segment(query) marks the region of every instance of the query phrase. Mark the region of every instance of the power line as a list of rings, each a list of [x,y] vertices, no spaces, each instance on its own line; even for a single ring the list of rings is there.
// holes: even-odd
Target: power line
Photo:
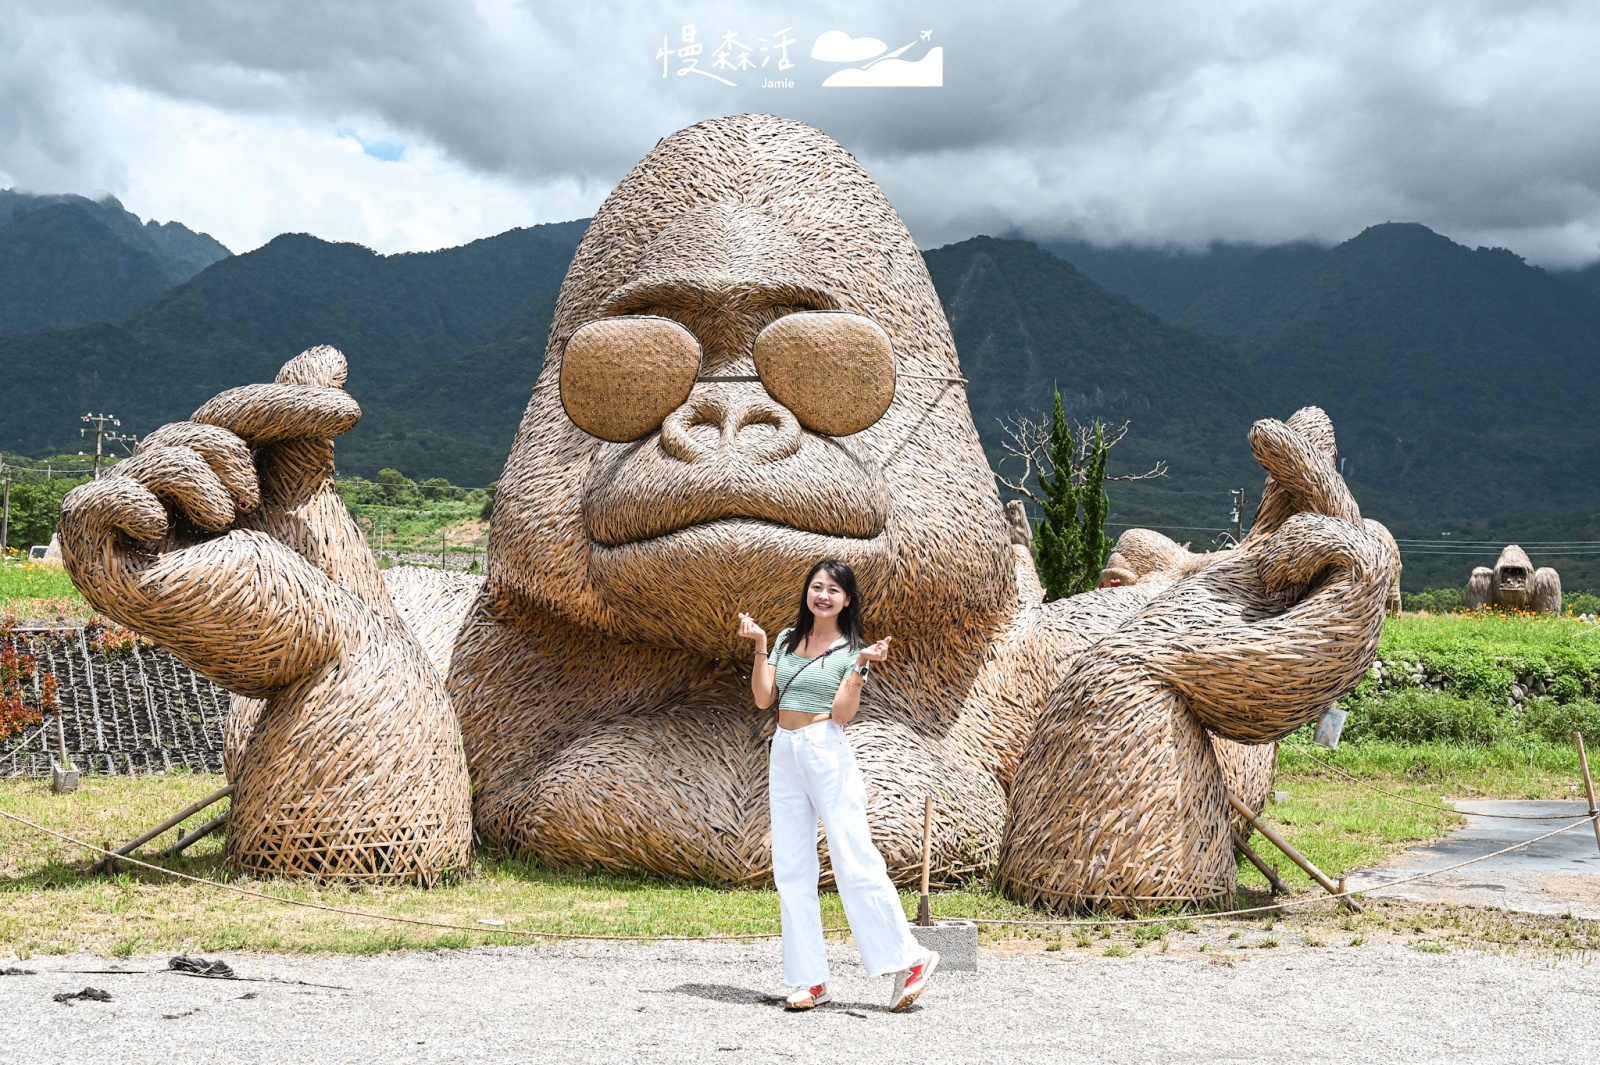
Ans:
[[[126,445],[130,443],[137,443],[137,437],[132,434],[122,434],[105,427],[108,422],[115,427],[120,428],[121,422],[116,416],[101,414],[85,414],[80,420],[93,425],[93,429],[80,429],[80,436],[91,433],[95,436],[95,451],[93,469],[93,478],[98,479],[102,462],[103,444],[107,439],[111,442]]]
[[[1512,539],[1492,541],[1431,540],[1397,538],[1396,542],[1401,545],[1418,545],[1433,548],[1448,548],[1452,547],[1471,548],[1501,548],[1511,543],[1522,545],[1557,548],[1566,547],[1600,547],[1600,540],[1533,541]]]

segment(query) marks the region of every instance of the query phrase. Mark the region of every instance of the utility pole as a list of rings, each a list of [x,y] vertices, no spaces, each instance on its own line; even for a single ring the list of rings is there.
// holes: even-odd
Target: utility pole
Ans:
[[[8,546],[9,524],[9,504],[11,484],[11,477],[4,462],[4,455],[0,452],[0,476],[4,476],[3,497],[3,504],[0,504],[0,557],[3,557],[5,550]]]
[[[96,449],[94,457],[93,476],[96,481],[99,477],[103,456],[103,442],[108,439],[113,443],[137,443],[136,435],[117,433],[115,429],[120,427],[120,418],[103,414],[85,414],[80,420],[93,425],[93,429],[80,429],[80,436],[93,432],[96,442]],[[110,429],[106,428],[107,423],[114,427]]]
[[[1234,490],[1230,493],[1233,499],[1233,507],[1231,519],[1234,523],[1234,538],[1235,544],[1242,542],[1243,535],[1242,523],[1246,505],[1246,490],[1241,488]]]
[[[447,561],[445,553],[447,538],[447,534],[445,529],[441,527],[441,570],[447,569]]]

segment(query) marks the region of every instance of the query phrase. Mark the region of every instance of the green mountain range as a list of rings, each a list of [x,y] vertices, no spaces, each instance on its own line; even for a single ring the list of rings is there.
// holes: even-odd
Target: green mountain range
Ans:
[[[350,388],[368,411],[387,411],[383,390],[458,359],[546,302],[558,288],[585,223],[578,222],[519,229],[441,252],[381,256],[354,244],[334,244],[301,234],[282,235],[256,251],[223,260],[118,321],[69,329],[0,334],[0,366],[10,386],[0,427],[0,449],[38,454],[76,448],[79,415],[91,410],[120,414],[126,431],[142,433],[170,420],[185,418],[217,390],[271,378],[288,357],[316,343],[334,343],[350,357]],[[481,484],[496,477],[511,437],[507,433],[496,461],[467,468],[450,452],[451,444],[434,442],[428,476],[445,475]],[[361,462],[361,443],[374,434],[366,420],[353,436],[350,460],[360,473],[395,464],[373,449],[371,465]],[[434,413],[429,395],[418,394],[418,410],[392,412],[401,433],[412,414],[427,422]]]
[[[74,195],[37,196],[0,189],[0,330],[13,331],[68,327],[118,319],[230,254],[227,248],[206,234],[196,233],[177,223],[142,222],[112,197],[97,201]]]
[[[1376,225],[1336,247],[1214,245],[1198,253],[1049,243],[1052,252],[1072,259],[1096,279],[1162,315],[1228,346],[1283,389],[1291,404],[1318,402],[1335,418],[1346,474],[1366,512],[1383,520],[1401,537],[1442,541],[1407,558],[1406,585],[1461,583],[1465,572],[1457,555],[1423,554],[1464,538],[1484,542],[1475,564],[1492,564],[1496,544],[1522,539],[1537,564],[1556,564],[1573,587],[1600,587],[1600,556],[1578,553],[1595,549],[1554,543],[1591,540],[1600,530],[1600,468],[1592,429],[1600,393],[1600,264],[1562,274],[1532,267],[1506,249],[1466,248],[1418,224]]]
[[[1346,472],[1366,512],[1408,539],[1484,540],[1482,556],[1407,554],[1406,586],[1462,583],[1469,565],[1492,561],[1497,539],[1578,540],[1600,535],[1600,467],[1591,429],[1600,381],[1600,271],[1551,275],[1502,250],[1464,248],[1420,226],[1385,224],[1335,247],[1218,245],[1195,255],[980,237],[925,253],[955,335],[973,414],[992,461],[1005,473],[1002,419],[1046,412],[1058,387],[1073,419],[1128,423],[1128,435],[1112,454],[1111,474],[1137,474],[1164,460],[1170,471],[1163,479],[1111,484],[1113,523],[1157,526],[1202,549],[1230,524],[1230,489],[1245,488],[1253,507],[1262,480],[1245,443],[1250,422],[1313,402],[1330,410],[1339,431]],[[358,246],[287,234],[248,254],[224,258],[117,319],[65,328],[0,333],[0,371],[9,385],[0,422],[0,450],[37,454],[76,448],[80,414],[93,409],[122,415],[125,430],[140,433],[187,414],[221,388],[269,378],[287,357],[315,343],[334,343],[350,356],[350,386],[367,415],[339,447],[341,470],[371,476],[384,466],[473,486],[496,479],[540,365],[557,291],[585,222],[524,228],[440,252],[382,256]],[[1559,565],[1570,588],[1600,587],[1600,556],[1557,555],[1527,543],[1536,563]],[[60,244],[59,253],[119,262],[111,245]],[[47,209],[35,207],[0,223],[0,232]]]
[[[1259,485],[1261,474],[1250,455],[1245,434],[1256,418],[1291,413],[1257,372],[1235,354],[1193,332],[1168,325],[1127,298],[1110,293],[1068,263],[1027,242],[981,237],[927,252],[925,258],[952,327],[974,417],[993,465],[1014,481],[1022,467],[1004,457],[1002,421],[1049,411],[1058,388],[1069,419],[1086,424],[1097,418],[1112,426],[1128,425],[1128,436],[1111,452],[1110,476],[1138,475],[1163,460],[1170,470],[1165,478],[1112,485],[1112,523],[1164,527],[1175,538],[1205,546],[1226,526],[1230,488]]]

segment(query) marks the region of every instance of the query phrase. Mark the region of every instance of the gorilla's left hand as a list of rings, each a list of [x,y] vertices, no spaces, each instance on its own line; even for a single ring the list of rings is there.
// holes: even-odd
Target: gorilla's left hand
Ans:
[[[1270,419],[1257,422],[1249,433],[1253,453],[1268,475],[1254,526],[1237,549],[1205,555],[1135,548],[1127,554],[1149,561],[1138,582],[1171,581],[1118,635],[1143,645],[1146,669],[1172,686],[1209,729],[1231,740],[1261,744],[1285,737],[1355,685],[1368,669],[1381,632],[1387,595],[1399,563],[1397,548],[1384,526],[1364,519],[1337,469],[1333,429],[1324,411],[1304,407],[1285,423]]]

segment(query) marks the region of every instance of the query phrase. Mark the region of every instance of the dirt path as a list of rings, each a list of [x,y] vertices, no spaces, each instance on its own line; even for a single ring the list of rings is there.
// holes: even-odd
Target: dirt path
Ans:
[[[849,946],[834,948],[837,1002],[807,1014],[786,1014],[763,995],[778,979],[777,945],[659,944],[500,949],[358,957],[227,956],[244,981],[203,980],[164,973],[165,958],[119,960],[130,975],[84,974],[65,970],[111,968],[103,958],[54,956],[21,963],[37,975],[0,977],[0,1043],[6,1060],[31,1063],[394,1062],[840,1061],[1207,1062],[1589,1062],[1600,1037],[1600,972],[1576,962],[1516,958],[1471,951],[1432,955],[1397,945],[1276,950],[1231,958],[1196,953],[1118,959],[1067,953],[1004,957],[987,952],[977,974],[942,973],[920,1004],[900,1016],[885,1012],[886,983],[865,981]],[[51,996],[88,987],[108,990],[113,1001],[57,1004]]]

